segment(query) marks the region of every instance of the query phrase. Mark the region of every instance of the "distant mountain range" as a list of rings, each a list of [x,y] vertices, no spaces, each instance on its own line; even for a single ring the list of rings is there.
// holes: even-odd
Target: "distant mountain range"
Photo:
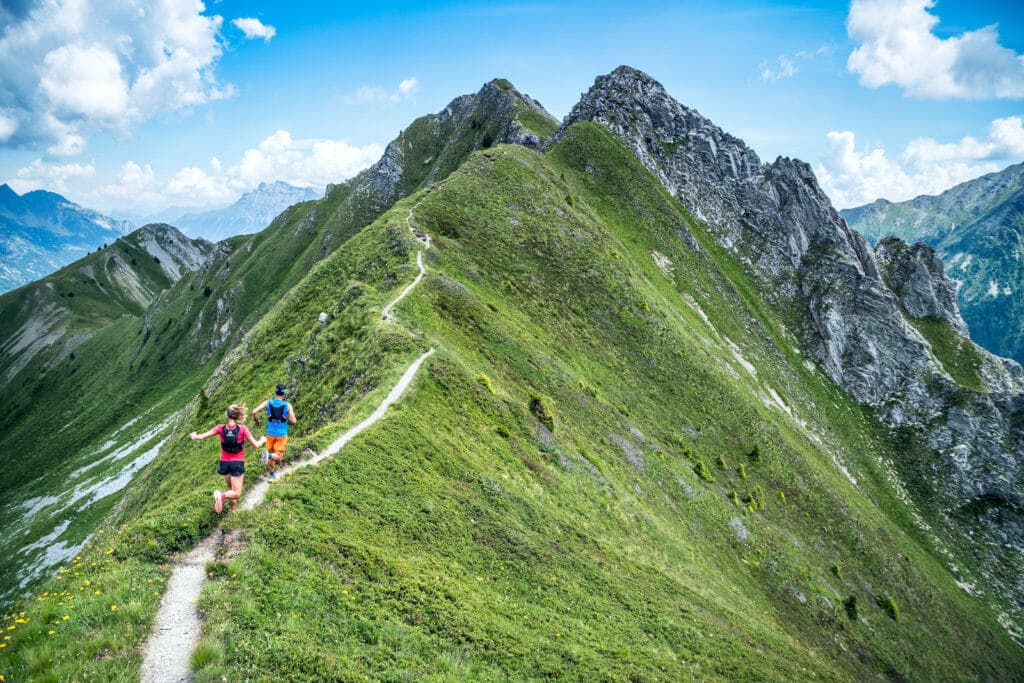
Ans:
[[[908,201],[895,203],[882,199],[867,205],[839,212],[853,228],[861,232],[873,243],[890,234],[910,242],[924,242],[934,247],[943,260],[949,277],[955,282],[961,311],[974,341],[993,352],[1024,364],[1024,208],[1024,164],[1016,164],[1005,169],[958,185],[936,196],[920,196]]]
[[[279,181],[260,184],[257,188],[244,194],[231,206],[208,211],[187,213],[185,208],[173,207],[152,215],[120,214],[124,219],[115,219],[79,205],[56,193],[40,190],[19,195],[7,185],[0,186],[0,292],[8,291],[43,277],[130,232],[137,224],[171,224],[193,237],[216,241],[237,235],[254,233],[263,229],[286,208],[294,204],[319,198],[321,193],[311,188],[301,188]]]
[[[133,229],[132,222],[117,220],[81,206],[56,193],[39,190],[20,195],[5,184],[0,186],[0,291],[8,291],[42,277],[123,236]]]
[[[311,188],[297,187],[281,181],[260,184],[256,189],[245,193],[233,204],[222,208],[198,212],[186,212],[182,209],[168,209],[156,214],[144,217],[139,223],[162,222],[174,225],[190,236],[216,241],[237,235],[254,233],[263,229],[286,208],[294,204],[320,198],[322,193]]]

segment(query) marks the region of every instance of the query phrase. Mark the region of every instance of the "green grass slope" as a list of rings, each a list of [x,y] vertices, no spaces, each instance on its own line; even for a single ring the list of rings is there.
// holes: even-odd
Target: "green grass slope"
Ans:
[[[32,584],[25,580],[76,550],[118,501],[120,488],[110,495],[111,484],[125,485],[120,474],[166,435],[145,432],[139,415],[157,426],[182,409],[221,361],[274,306],[321,261],[406,194],[446,176],[473,151],[511,136],[520,118],[542,133],[556,125],[507,82],[500,88],[495,81],[475,95],[457,99],[458,116],[431,115],[415,120],[394,143],[400,165],[391,166],[389,158],[329,192],[325,199],[293,205],[258,234],[203,246],[211,258],[203,267],[172,284],[157,261],[145,249],[137,232],[41,281],[0,298],[0,321],[11,336],[0,340],[0,377],[25,378],[1,422],[23,456],[0,485],[0,509],[12,522],[6,540],[0,543],[0,603]],[[35,350],[30,343],[37,338],[48,343]],[[55,420],[63,438],[51,438]],[[388,184],[392,172],[400,174],[395,185]],[[274,376],[266,382],[270,387],[282,377]]]
[[[547,155],[508,145],[475,154],[442,186],[403,201],[318,265],[270,309],[192,404],[178,433],[132,486],[107,528],[78,560],[11,614],[0,669],[13,679],[137,678],[139,654],[167,574],[167,553],[187,548],[217,523],[209,504],[216,448],[188,441],[186,432],[214,423],[228,401],[257,401],[271,382],[287,372],[302,423],[290,450],[318,449],[370,412],[411,360],[431,345],[438,349],[392,413],[333,458],[274,485],[263,508],[227,516],[223,528],[242,528],[245,548],[213,566],[201,602],[207,632],[193,659],[199,680],[532,680],[828,679],[1009,680],[1024,675],[1024,658],[984,605],[960,589],[935,556],[934,540],[919,531],[884,462],[903,455],[888,434],[806,362],[739,267],[609,133],[578,123]],[[426,279],[397,309],[398,326],[381,323],[379,309],[416,273],[405,216],[416,201],[415,222],[433,236]],[[314,322],[320,310],[330,314],[322,331]]]

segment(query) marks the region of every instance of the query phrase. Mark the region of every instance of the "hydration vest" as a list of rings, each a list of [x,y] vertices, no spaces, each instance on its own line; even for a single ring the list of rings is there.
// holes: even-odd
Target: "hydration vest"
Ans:
[[[282,423],[286,422],[287,410],[287,404],[285,403],[275,406],[271,403],[268,402],[267,407],[267,416],[268,422],[277,422]]]
[[[237,423],[234,427],[230,427],[226,424],[222,427],[221,436],[221,442],[222,450],[227,453],[238,453],[243,451],[243,439],[241,433],[241,428]]]

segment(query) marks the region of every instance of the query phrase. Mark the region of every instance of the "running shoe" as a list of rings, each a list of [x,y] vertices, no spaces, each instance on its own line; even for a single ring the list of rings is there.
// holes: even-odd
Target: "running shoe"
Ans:
[[[213,492],[215,512],[220,513],[223,511],[223,495],[221,491],[218,490]]]
[[[272,480],[277,478],[276,472],[270,472],[268,476]]]
[[[266,465],[269,459],[269,455],[266,448],[261,448],[261,456],[260,461],[262,466]]]

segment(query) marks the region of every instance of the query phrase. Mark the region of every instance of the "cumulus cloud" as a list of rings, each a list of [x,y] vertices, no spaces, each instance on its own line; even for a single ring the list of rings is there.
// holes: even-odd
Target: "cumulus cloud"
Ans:
[[[87,136],[101,129],[123,135],[139,123],[161,113],[208,103],[233,95],[233,87],[218,84],[214,69],[223,49],[219,35],[223,17],[204,15],[204,4],[195,0],[165,0],[142,4],[128,0],[48,0],[7,15],[10,22],[0,33],[0,88],[6,108],[0,114],[0,144],[32,148],[48,146],[46,152],[56,155],[78,154],[85,148]]]
[[[93,164],[66,163],[62,164],[45,162],[41,159],[37,158],[28,165],[18,170],[16,177],[8,180],[7,184],[20,194],[29,191],[42,188],[62,194],[67,193],[69,189],[68,182],[92,177],[95,173],[95,168]]]
[[[407,100],[413,99],[419,88],[419,80],[413,76],[401,81],[394,90],[389,90],[381,86],[363,86],[343,98],[346,103],[358,105],[379,104],[392,105]]]
[[[850,71],[860,75],[860,84],[874,88],[890,84],[900,86],[906,95],[921,98],[950,99],[1024,98],[1024,56],[999,44],[998,26],[992,25],[943,39],[932,33],[940,18],[926,11],[935,6],[935,0],[853,0],[847,20],[848,35],[859,45],[848,57],[847,66]]]
[[[828,133],[826,152],[816,170],[820,184],[838,208],[847,208],[864,204],[883,198],[893,201],[901,201],[923,194],[937,194],[959,183],[1000,169],[1011,163],[1024,159],[1024,127],[1020,115],[993,120],[988,136],[981,139],[969,136],[955,142],[942,143],[930,138],[920,138],[910,141],[899,155],[891,158],[884,148],[858,149],[854,133],[850,131],[833,131]]]
[[[265,42],[269,42],[276,34],[276,28],[271,25],[265,25],[257,18],[235,18],[231,23],[236,27],[242,31],[246,39],[253,39],[262,38]]]
[[[154,171],[150,165],[128,161],[122,167],[116,181],[83,193],[89,204],[105,210],[115,209],[152,212],[171,206],[203,208],[228,205],[260,183],[281,180],[297,186],[322,188],[327,184],[348,179],[378,159],[384,151],[380,145],[353,146],[342,140],[322,139],[295,139],[288,131],[279,130],[243,153],[237,164],[227,167],[215,156],[204,166],[190,166],[180,169],[169,176],[162,176]]]

